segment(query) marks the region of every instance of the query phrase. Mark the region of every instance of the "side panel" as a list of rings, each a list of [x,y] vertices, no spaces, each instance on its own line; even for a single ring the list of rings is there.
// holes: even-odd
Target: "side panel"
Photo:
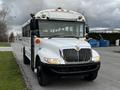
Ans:
[[[23,39],[22,45],[23,43],[23,47],[25,47],[25,51],[26,55],[29,59],[30,61],[31,59],[31,38],[29,37],[23,37],[22,41]]]

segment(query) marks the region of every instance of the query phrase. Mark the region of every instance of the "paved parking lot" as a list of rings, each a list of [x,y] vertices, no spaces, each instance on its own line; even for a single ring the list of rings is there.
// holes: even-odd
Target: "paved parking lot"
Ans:
[[[115,47],[99,48],[94,48],[100,53],[102,62],[100,71],[99,72],[98,77],[95,81],[91,82],[84,81],[79,79],[64,79],[53,81],[55,82],[45,87],[38,86],[40,85],[38,84],[36,75],[34,74],[28,65],[23,65],[22,58],[22,46],[20,42],[16,42],[18,43],[14,43],[13,42],[12,47],[16,56],[17,60],[20,65],[21,69],[23,72],[25,78],[27,82],[28,87],[32,90],[120,90],[120,47]]]

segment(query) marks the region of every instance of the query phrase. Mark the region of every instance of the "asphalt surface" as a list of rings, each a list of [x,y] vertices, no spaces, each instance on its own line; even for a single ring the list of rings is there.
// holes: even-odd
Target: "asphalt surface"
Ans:
[[[12,46],[17,59],[18,64],[19,64],[25,79],[27,85],[30,90],[120,90],[120,47],[115,47],[99,48],[94,48],[100,53],[101,57],[101,67],[98,76],[96,80],[92,82],[88,82],[77,78],[62,79],[54,81],[53,83],[45,87],[43,87],[39,86],[36,75],[31,70],[29,65],[23,65],[22,59],[23,61],[22,54],[22,46],[20,42],[16,42],[18,43],[13,43]]]

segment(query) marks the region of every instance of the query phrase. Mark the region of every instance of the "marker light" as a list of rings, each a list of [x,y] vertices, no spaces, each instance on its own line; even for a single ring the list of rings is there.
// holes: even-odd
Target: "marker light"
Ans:
[[[82,18],[82,16],[79,16],[78,19],[81,20]]]
[[[44,14],[43,13],[42,18],[46,18],[46,15]]]
[[[59,7],[55,10],[58,11],[65,11],[60,7]]]
[[[36,37],[38,38],[35,38],[35,42],[36,44],[40,44],[41,40],[40,42],[40,38]]]

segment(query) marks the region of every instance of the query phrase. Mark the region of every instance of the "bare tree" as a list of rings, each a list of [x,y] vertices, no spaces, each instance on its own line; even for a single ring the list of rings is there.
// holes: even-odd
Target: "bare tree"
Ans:
[[[9,39],[10,42],[14,42],[15,37],[13,32],[11,32]]]
[[[8,9],[2,9],[0,12],[0,41],[3,41],[1,42],[6,41],[7,41],[8,37],[7,32],[7,30],[6,17],[8,13]]]

